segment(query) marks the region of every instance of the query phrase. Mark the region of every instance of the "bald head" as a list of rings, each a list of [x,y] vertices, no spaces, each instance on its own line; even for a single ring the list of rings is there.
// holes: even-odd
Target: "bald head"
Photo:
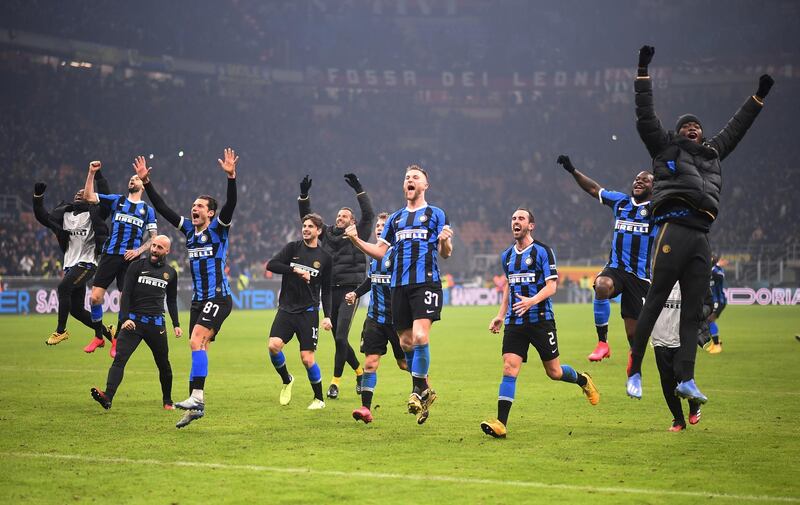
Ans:
[[[158,235],[152,239],[150,250],[150,261],[155,264],[162,262],[165,256],[170,252],[171,240],[165,235]]]

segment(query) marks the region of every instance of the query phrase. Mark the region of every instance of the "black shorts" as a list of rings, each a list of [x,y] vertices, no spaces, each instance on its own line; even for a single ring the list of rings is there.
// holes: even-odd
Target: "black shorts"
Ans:
[[[414,319],[428,319],[435,322],[440,319],[443,296],[441,282],[430,283],[418,284],[394,287],[391,291],[391,302],[393,323],[395,330],[400,331],[412,328]]]
[[[292,339],[294,335],[297,335],[301,351],[315,351],[318,343],[319,311],[315,310],[298,313],[289,313],[279,309],[274,320],[269,334],[270,338],[275,337],[280,338],[284,343],[288,343]]]
[[[205,300],[193,300],[191,305],[189,329],[190,335],[193,329],[196,324],[215,331],[210,340],[214,341],[220,330],[225,320],[230,314],[232,310],[232,299],[230,295],[226,297],[216,298]]]
[[[527,362],[527,358],[529,345],[533,345],[537,350],[542,362],[549,361],[559,356],[556,326],[554,320],[547,320],[536,323],[525,323],[521,325],[506,325],[505,327],[502,348],[502,354],[512,353],[522,357],[524,362]]]
[[[365,320],[362,332],[360,351],[366,355],[385,355],[387,351],[387,343],[391,345],[395,359],[397,360],[405,358],[405,354],[400,345],[399,338],[392,324],[381,324],[372,319],[368,316]]]
[[[116,279],[117,288],[122,292],[125,276],[130,262],[124,259],[123,255],[108,254],[102,253],[99,262],[93,281],[93,287],[99,287],[107,290],[111,283]]]
[[[621,294],[621,317],[624,319],[632,319],[637,320],[640,314],[651,283],[642,279],[631,273],[615,268],[606,267],[597,275],[611,278],[614,285],[614,290],[616,294]]]

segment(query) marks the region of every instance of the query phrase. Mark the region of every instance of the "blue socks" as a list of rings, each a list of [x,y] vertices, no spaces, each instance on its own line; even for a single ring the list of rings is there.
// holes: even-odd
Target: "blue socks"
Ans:
[[[561,381],[572,383],[577,383],[578,377],[577,373],[571,366],[567,365],[561,365],[562,373]]]
[[[196,351],[192,351],[192,357],[191,378],[196,379],[202,377],[206,377],[208,374],[208,358],[206,350],[198,350]]]
[[[96,305],[91,305],[91,318],[93,322],[101,322],[103,318],[103,307],[101,303]]]
[[[285,365],[285,357],[281,350],[276,354],[270,354],[270,358],[273,365],[276,369],[281,367]]]
[[[407,365],[407,370],[410,374],[411,373],[414,356],[415,352],[413,346],[412,349],[408,351],[404,351],[406,363]]]
[[[597,331],[599,342],[607,342],[608,324],[611,309],[610,300],[606,299],[602,300],[595,298],[593,304],[595,324]]]
[[[514,402],[516,383],[516,377],[508,376],[504,375],[500,384],[499,391],[499,400],[503,400],[511,402]]]
[[[712,336],[717,336],[719,335],[719,331],[718,326],[716,322],[711,322],[709,325],[709,329]]]
[[[367,391],[373,392],[376,386],[377,382],[377,372],[364,372],[362,382],[362,391],[366,390]]]
[[[413,377],[422,378],[426,378],[428,374],[430,362],[430,353],[428,344],[418,345],[414,347],[412,364],[410,368]]]
[[[321,383],[321,371],[317,363],[314,363],[311,367],[307,368],[307,374],[310,382],[313,384]]]

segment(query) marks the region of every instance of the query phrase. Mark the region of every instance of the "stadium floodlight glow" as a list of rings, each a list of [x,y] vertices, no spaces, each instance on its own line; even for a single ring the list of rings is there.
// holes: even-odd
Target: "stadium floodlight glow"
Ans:
[[[154,158],[154,154],[150,153],[148,158],[152,160]]]
[[[184,156],[184,152],[185,151],[181,150],[178,153],[179,158]]]

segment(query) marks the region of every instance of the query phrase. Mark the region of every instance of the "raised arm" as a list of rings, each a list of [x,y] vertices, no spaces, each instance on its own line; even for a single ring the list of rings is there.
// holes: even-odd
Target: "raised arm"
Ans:
[[[94,190],[94,181],[95,175],[101,168],[101,161],[91,161],[89,167],[87,177],[84,188],[84,199],[90,203],[98,203],[99,199],[96,192]]]
[[[363,188],[357,176],[352,173],[347,173],[344,177],[348,185],[356,192],[357,200],[359,204],[361,214],[357,224],[357,230],[359,238],[366,241],[371,235],[374,222],[375,214],[369,197]]]
[[[34,214],[37,221],[44,226],[56,232],[63,231],[63,226],[57,224],[49,212],[44,208],[44,194],[48,185],[43,182],[38,182],[34,184],[33,203]]]
[[[772,77],[767,74],[763,74],[759,80],[759,86],[757,92],[748,98],[722,130],[709,140],[708,144],[716,150],[721,160],[727,157],[735,148],[744,136],[760,112],[763,107],[765,98],[774,83]]]
[[[152,183],[150,177],[151,167],[147,167],[145,159],[142,155],[135,159],[133,166],[136,173],[142,181],[144,185],[145,191],[151,203],[158,213],[163,216],[166,220],[176,228],[180,227],[182,218],[164,202],[163,198],[159,195]]]
[[[636,109],[636,127],[640,136],[652,158],[656,157],[669,143],[669,134],[663,127],[655,112],[652,90],[652,82],[648,73],[648,66],[654,56],[654,47],[644,45],[639,52],[639,62],[637,76],[634,84]]]
[[[594,198],[598,198],[601,187],[597,182],[582,173],[575,168],[568,156],[562,154],[557,159],[557,163],[561,165],[564,169],[571,174],[581,189],[582,189]]]
[[[229,226],[232,220],[233,214],[237,201],[236,174],[236,165],[239,159],[234,150],[227,147],[224,151],[224,160],[218,159],[220,166],[226,174],[228,179],[227,187],[226,202],[222,207],[218,216],[218,220],[225,226]]]
[[[345,234],[357,248],[369,256],[380,261],[384,256],[389,247],[387,243],[380,241],[374,244],[366,242],[358,236],[358,231],[356,225],[349,225],[345,231]]]
[[[303,178],[300,184],[300,194],[298,198],[298,203],[300,219],[312,212],[310,203],[309,192],[312,185],[312,180],[308,174]]]

